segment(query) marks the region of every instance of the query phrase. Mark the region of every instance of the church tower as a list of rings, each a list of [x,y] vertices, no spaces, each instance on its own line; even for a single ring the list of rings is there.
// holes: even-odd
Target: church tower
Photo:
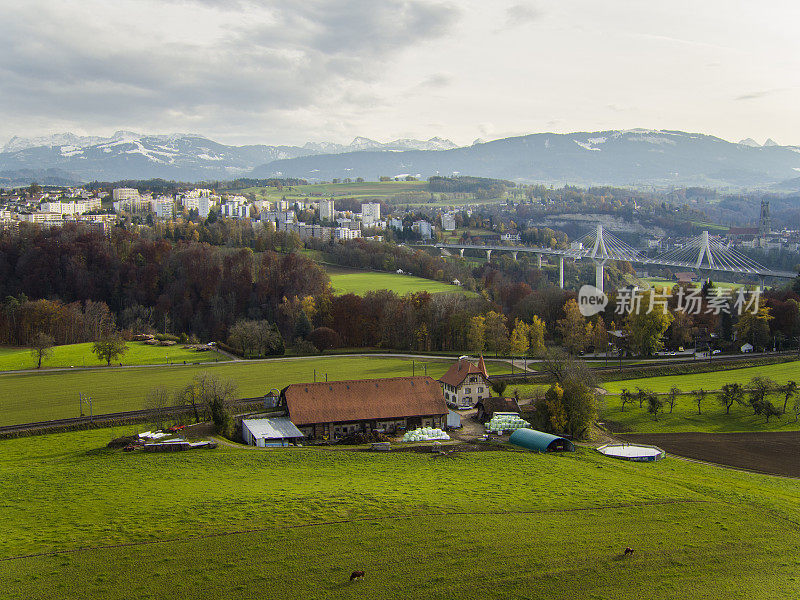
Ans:
[[[771,224],[769,210],[769,201],[763,200],[762,199],[761,204],[759,226],[759,235],[762,237],[768,235],[771,231]]]

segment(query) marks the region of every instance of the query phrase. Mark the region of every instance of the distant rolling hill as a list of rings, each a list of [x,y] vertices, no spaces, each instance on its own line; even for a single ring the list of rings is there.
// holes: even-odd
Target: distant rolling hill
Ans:
[[[692,185],[722,188],[762,188],[795,177],[800,169],[800,148],[795,147],[733,143],[712,136],[674,131],[629,130],[559,134],[543,133],[503,139],[445,151],[365,152],[300,157],[273,161],[254,170],[252,176],[265,177],[278,175],[317,180],[348,177],[373,180],[382,175],[410,174],[425,177],[437,174],[447,175],[455,173],[550,184],[645,186],[681,186]]]
[[[161,178],[185,181],[205,181],[243,177],[297,177],[315,181],[360,177],[375,181],[380,176],[454,174],[490,177],[530,183],[635,186],[704,186],[722,189],[767,188],[794,187],[792,180],[800,176],[800,148],[769,143],[760,146],[749,138],[736,144],[708,135],[671,131],[638,130],[569,133],[565,134],[541,133],[458,147],[448,140],[433,138],[426,141],[405,139],[384,143],[358,137],[349,144],[309,143],[303,146],[225,145],[195,134],[149,135],[120,131],[107,138],[77,136],[69,133],[35,139],[13,138],[0,153],[0,185],[22,185],[31,181],[81,181]]]
[[[277,160],[317,154],[369,150],[375,151],[432,150],[451,149],[457,146],[448,140],[433,138],[427,141],[404,139],[383,143],[362,137],[355,138],[350,144],[320,143],[308,143],[303,146],[274,146],[260,145],[228,146],[194,134],[145,135],[127,131],[118,131],[111,137],[82,136],[66,133],[34,138],[13,137],[0,153],[0,184],[19,185],[33,181],[42,182],[47,175],[50,182],[55,182],[54,172],[60,173],[59,183],[79,181],[163,178],[187,181],[230,179],[249,174],[256,166]]]

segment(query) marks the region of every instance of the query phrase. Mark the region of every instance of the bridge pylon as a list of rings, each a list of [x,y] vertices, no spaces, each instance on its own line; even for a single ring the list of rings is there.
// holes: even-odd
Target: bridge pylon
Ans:
[[[590,255],[595,263],[596,276],[595,279],[595,287],[604,292],[604,266],[610,255],[607,249],[603,235],[603,227],[601,223],[598,223],[597,226],[594,246]]]

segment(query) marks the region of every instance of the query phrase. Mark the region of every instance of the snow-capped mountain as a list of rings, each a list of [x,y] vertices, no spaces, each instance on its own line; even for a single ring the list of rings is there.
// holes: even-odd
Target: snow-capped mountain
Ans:
[[[751,138],[747,138],[742,140],[741,141],[740,139],[739,144],[751,147],[760,147],[762,146],[758,142]]]
[[[309,142],[302,147],[311,151],[315,154],[335,154],[349,152],[374,150],[387,151],[425,150],[432,151],[449,150],[459,147],[449,140],[438,137],[434,137],[427,140],[417,140],[405,138],[383,143],[364,137],[357,137],[348,145],[325,142]]]
[[[78,181],[134,179],[157,177],[187,181],[230,179],[250,173],[256,166],[274,161],[310,155],[360,151],[444,150],[457,147],[452,142],[437,137],[424,141],[405,139],[384,143],[358,136],[348,145],[324,142],[309,143],[302,147],[257,145],[231,146],[220,144],[197,134],[148,135],[127,131],[117,131],[111,137],[83,136],[67,133],[35,138],[14,137],[4,147],[0,157],[0,185],[3,181],[3,173],[35,173],[54,168]]]
[[[297,146],[228,146],[195,134],[147,135],[124,131],[102,138],[61,134],[44,138],[13,138],[0,155],[0,186],[30,178],[44,177],[81,181],[162,178],[183,181],[204,181],[242,177],[298,177],[314,181],[360,177],[375,181],[379,176],[412,173],[424,176],[457,173],[560,185],[567,183],[582,185],[669,186],[701,185],[722,188],[764,188],[797,178],[800,173],[800,147],[780,146],[770,139],[763,146],[749,139],[735,144],[709,135],[663,130],[636,129],[562,134],[542,133],[490,141],[480,141],[461,148],[446,139],[434,138],[424,141],[404,138],[385,143],[358,136],[349,144],[318,142]]]
[[[418,173],[425,177],[437,174],[459,173],[520,181],[562,185],[566,183],[584,185],[659,186],[663,187],[696,185],[720,188],[754,188],[765,187],[796,177],[800,171],[800,147],[774,145],[770,139],[766,144],[733,143],[708,135],[665,130],[633,129],[597,132],[578,132],[566,134],[541,133],[486,142],[478,141],[471,146],[434,152],[424,151],[386,152],[363,151],[330,155],[308,156],[276,161],[255,169],[252,176],[260,177],[281,176],[320,180],[347,177],[361,177],[372,181],[383,175],[393,176],[403,173]]]

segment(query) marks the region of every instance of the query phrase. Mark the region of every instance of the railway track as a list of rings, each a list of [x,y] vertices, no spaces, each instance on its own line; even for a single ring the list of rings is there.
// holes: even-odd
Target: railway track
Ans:
[[[193,414],[193,407],[184,405],[154,409],[144,409],[95,415],[10,425],[0,426],[0,439],[25,435],[82,429],[111,424],[127,424],[150,421],[155,417],[170,417]],[[680,359],[630,365],[593,366],[589,364],[591,370],[598,373],[609,372],[624,372],[625,368],[641,371],[649,368],[656,369],[674,365],[701,364],[709,359]],[[549,381],[550,377],[547,373],[536,372],[493,375],[488,378],[493,381],[514,380],[523,378],[533,383]],[[797,356],[796,351],[784,351],[757,356],[747,355],[712,358],[712,364],[730,364],[738,361],[779,356],[786,357]],[[255,408],[263,402],[263,397],[236,399],[231,406],[236,409]]]
[[[623,372],[627,369],[645,370],[650,369],[657,369],[671,366],[711,364],[730,364],[745,360],[753,361],[763,358],[782,357],[786,358],[799,357],[797,351],[792,350],[755,355],[749,354],[711,358],[710,363],[708,358],[677,359],[665,361],[642,362],[634,364],[615,365],[610,362],[608,366],[603,365],[595,366],[592,362],[587,363],[591,371],[599,373],[610,372]],[[524,378],[535,379],[547,379],[549,375],[542,372],[520,372],[511,374],[490,375],[489,380],[496,381]]]
[[[144,409],[70,418],[59,419],[21,424],[0,426],[0,438],[15,437],[21,435],[88,428],[115,423],[125,424],[148,421],[156,417],[170,417],[193,414],[195,409],[190,405],[184,405],[155,409]],[[263,403],[263,397],[237,399],[231,403],[234,409],[245,409],[255,405]]]

